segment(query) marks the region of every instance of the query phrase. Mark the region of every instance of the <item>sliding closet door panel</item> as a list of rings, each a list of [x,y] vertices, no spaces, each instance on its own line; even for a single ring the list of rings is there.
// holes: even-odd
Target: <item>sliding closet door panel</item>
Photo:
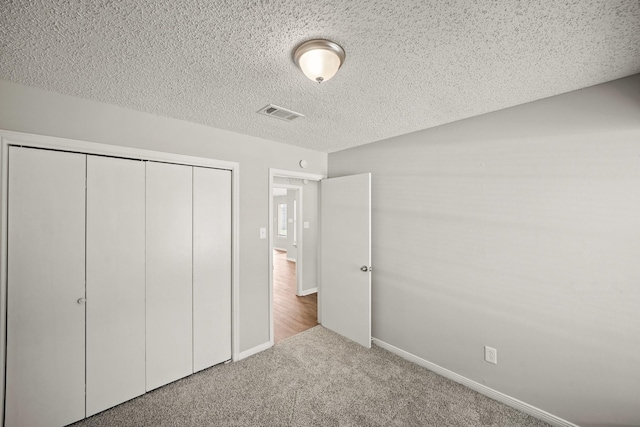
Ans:
[[[63,426],[83,418],[85,414],[85,303],[85,173],[86,155],[34,149],[9,147],[8,247],[8,293],[5,426]]]
[[[147,162],[146,169],[146,350],[146,389],[151,390],[193,373],[192,356],[192,168],[187,166]]]
[[[231,358],[231,171],[194,167],[193,196],[193,329],[194,372],[225,361]]]
[[[87,288],[86,406],[87,417],[145,393],[145,163],[140,161],[93,156],[87,156]]]

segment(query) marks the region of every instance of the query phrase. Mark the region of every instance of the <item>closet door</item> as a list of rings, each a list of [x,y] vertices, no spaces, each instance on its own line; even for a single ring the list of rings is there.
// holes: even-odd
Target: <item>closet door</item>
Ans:
[[[193,373],[192,354],[192,168],[187,166],[151,162],[147,162],[146,169],[146,389],[151,390]]]
[[[194,372],[204,369],[227,360],[231,358],[231,171],[194,167],[193,173],[193,353]]]
[[[85,417],[85,267],[85,155],[27,148],[9,147],[8,242],[8,291],[5,426],[63,426]]]
[[[86,363],[86,411],[89,416],[145,393],[145,163],[140,161],[92,156],[87,156],[87,249],[86,266],[87,270]]]

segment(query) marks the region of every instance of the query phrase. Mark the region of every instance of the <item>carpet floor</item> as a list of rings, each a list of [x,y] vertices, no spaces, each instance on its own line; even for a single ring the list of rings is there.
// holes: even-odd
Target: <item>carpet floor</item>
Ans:
[[[548,424],[493,400],[378,347],[366,349],[320,326],[316,326],[284,341],[270,349],[238,362],[214,367],[168,385],[77,423],[74,427],[105,426],[403,426],[511,426],[543,427]]]

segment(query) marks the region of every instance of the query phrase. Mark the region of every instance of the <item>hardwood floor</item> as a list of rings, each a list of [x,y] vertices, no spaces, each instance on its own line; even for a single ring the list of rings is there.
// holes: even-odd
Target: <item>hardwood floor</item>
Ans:
[[[274,340],[276,344],[287,338],[317,325],[317,293],[302,297],[296,296],[296,263],[286,260],[286,251],[274,250],[273,294],[274,326]]]

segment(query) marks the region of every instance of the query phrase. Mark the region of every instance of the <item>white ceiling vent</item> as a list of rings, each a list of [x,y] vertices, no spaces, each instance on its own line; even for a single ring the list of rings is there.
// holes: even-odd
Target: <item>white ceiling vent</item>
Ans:
[[[302,114],[271,104],[269,104],[258,111],[258,113],[290,122],[300,117],[306,117]]]

